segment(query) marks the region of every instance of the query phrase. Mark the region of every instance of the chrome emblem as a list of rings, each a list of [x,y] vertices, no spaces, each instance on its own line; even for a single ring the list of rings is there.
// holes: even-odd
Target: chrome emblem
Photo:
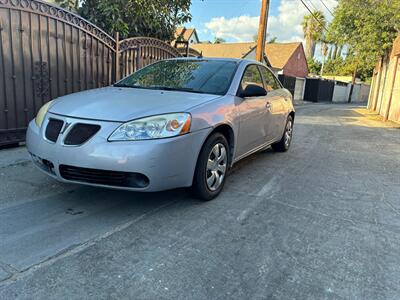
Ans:
[[[68,128],[69,128],[72,123],[65,122],[65,124],[61,132],[61,134],[64,134]]]

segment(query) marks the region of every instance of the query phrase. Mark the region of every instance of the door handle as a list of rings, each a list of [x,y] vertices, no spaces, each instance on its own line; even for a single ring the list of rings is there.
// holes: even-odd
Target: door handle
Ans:
[[[269,111],[271,108],[271,103],[269,102],[266,103],[266,107]]]

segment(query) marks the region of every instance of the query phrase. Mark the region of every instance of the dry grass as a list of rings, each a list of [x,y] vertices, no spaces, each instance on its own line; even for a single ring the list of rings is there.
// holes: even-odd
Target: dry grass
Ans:
[[[382,116],[377,113],[377,112],[364,108],[356,108],[352,111],[360,115],[360,117],[356,117],[356,120],[354,120],[354,123],[358,123],[357,125],[365,126],[369,127],[392,128],[396,128],[400,129],[400,124],[392,121],[384,121]]]

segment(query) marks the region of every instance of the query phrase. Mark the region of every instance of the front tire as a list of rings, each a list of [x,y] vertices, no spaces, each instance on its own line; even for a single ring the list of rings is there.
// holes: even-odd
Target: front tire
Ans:
[[[203,146],[199,156],[195,171],[192,189],[195,196],[204,201],[208,201],[213,199],[219,195],[223,188],[227,174],[229,163],[230,154],[229,145],[224,135],[217,133],[213,133],[207,140]]]
[[[273,150],[277,152],[285,152],[289,150],[291,144],[293,133],[293,120],[292,116],[289,116],[286,124],[284,133],[280,141],[277,143],[271,145]]]

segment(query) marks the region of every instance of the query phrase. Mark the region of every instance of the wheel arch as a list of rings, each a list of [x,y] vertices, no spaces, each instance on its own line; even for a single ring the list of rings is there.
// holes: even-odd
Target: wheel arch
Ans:
[[[225,136],[228,142],[230,152],[229,159],[229,165],[231,165],[233,161],[235,146],[235,137],[233,128],[229,125],[224,123],[225,124],[220,124],[215,127],[214,128],[209,134],[206,139],[207,140],[212,134],[216,133],[220,133]]]
[[[295,112],[293,111],[292,110],[289,114],[290,117],[291,115],[293,122],[295,118]]]
[[[221,123],[221,124],[216,125],[208,134],[204,140],[200,149],[197,155],[196,168],[197,166],[200,155],[202,149],[207,140],[214,134],[216,133],[220,133],[225,136],[228,142],[229,146],[230,153],[229,158],[229,165],[231,166],[233,162],[236,138],[235,137],[234,131],[231,125],[225,123]]]
[[[225,123],[221,123],[212,128],[202,143],[202,145],[197,155],[197,159],[192,181],[193,183],[194,177],[201,153],[202,150],[204,146],[207,141],[213,134],[218,133],[222,134],[227,140],[229,147],[229,167],[232,166],[234,156],[235,144],[235,136],[234,131],[231,125]]]

